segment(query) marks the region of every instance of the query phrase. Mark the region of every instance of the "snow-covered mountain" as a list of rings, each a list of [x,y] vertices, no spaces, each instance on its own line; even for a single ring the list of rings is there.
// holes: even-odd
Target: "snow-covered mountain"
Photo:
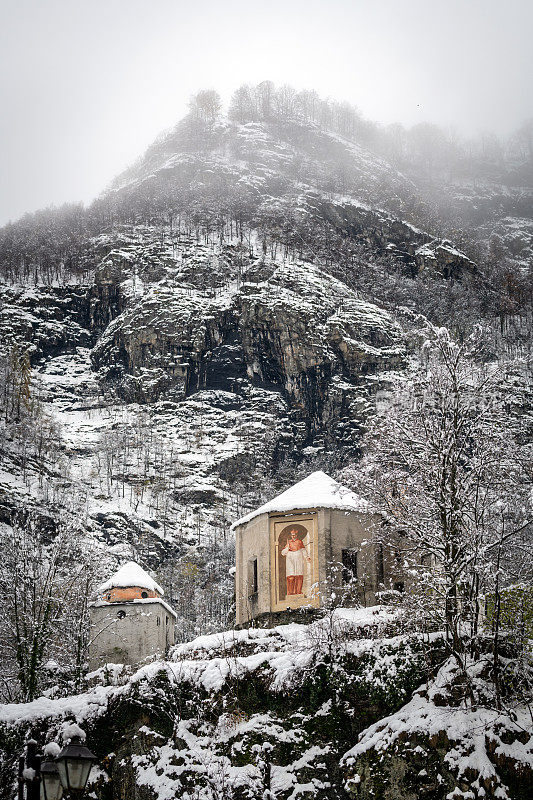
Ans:
[[[3,439],[0,449],[0,522],[8,529],[29,514],[49,536],[66,517],[98,553],[91,564],[96,579],[105,576],[117,558],[132,557],[158,569],[169,596],[183,614],[183,635],[222,624],[232,605],[230,523],[295,479],[321,466],[337,469],[358,454],[361,433],[391,373],[402,369],[409,354],[399,306],[433,315],[439,323],[446,314],[470,321],[484,280],[479,263],[433,229],[418,186],[375,153],[315,123],[295,118],[242,123],[225,118],[207,122],[190,114],[113,183],[92,206],[43,212],[6,227],[1,233],[2,301],[0,317],[5,377]]]
[[[0,230],[0,703],[0,789],[11,799],[16,764],[25,738],[66,739],[82,725],[99,759],[90,792],[98,798],[245,800],[253,797],[384,800],[464,798],[525,799],[531,782],[531,591],[525,511],[532,423],[531,263],[533,235],[531,192],[494,164],[479,177],[457,156],[450,157],[447,176],[414,140],[404,171],[394,131],[381,137],[352,111],[302,92],[299,112],[287,86],[276,93],[264,84],[235,93],[244,102],[223,119],[203,104],[157,141],[88,208],[75,205],[31,214]],[[400,505],[414,537],[404,552],[404,569],[423,578],[412,593],[382,592],[386,606],[342,609],[342,591],[326,601],[318,617],[296,611],[289,625],[234,631],[234,544],[231,524],[320,469],[343,479],[364,503],[370,480],[392,516]],[[121,562],[133,560],[152,572],[177,614],[177,644],[161,660],[134,670],[111,664],[87,677],[88,599]],[[509,554],[508,528],[516,523],[520,537]],[[332,108],[338,116],[335,129],[326,121]],[[523,163],[515,171],[520,180],[530,173]]]

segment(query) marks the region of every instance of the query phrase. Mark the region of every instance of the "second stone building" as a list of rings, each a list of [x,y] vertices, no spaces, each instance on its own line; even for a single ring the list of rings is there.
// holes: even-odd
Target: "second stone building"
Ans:
[[[163,589],[147,572],[134,562],[127,562],[103,584],[97,588],[97,598],[89,607],[91,621],[89,655],[90,669],[95,670],[107,663],[116,663],[139,666],[153,659],[163,657],[170,646],[174,645],[174,628],[176,613],[163,599]]]
[[[379,589],[392,588],[403,592],[403,582],[400,568],[389,548],[383,547],[384,516],[374,512],[368,502],[322,472],[315,472],[235,523],[233,527],[236,535],[236,623],[241,626],[259,618],[267,623],[276,621],[289,611],[300,608],[316,609],[331,601],[337,587],[345,586],[351,593],[351,601],[372,604]]]

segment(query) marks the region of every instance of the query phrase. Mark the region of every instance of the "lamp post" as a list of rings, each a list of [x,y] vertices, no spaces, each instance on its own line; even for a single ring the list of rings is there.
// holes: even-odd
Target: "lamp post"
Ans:
[[[25,796],[27,800],[39,800],[40,772],[41,762],[41,758],[37,751],[38,745],[35,739],[28,739],[26,746],[26,755],[19,758],[18,775],[18,800],[24,800],[24,788],[26,788]]]
[[[19,759],[18,782],[18,800],[61,800],[64,792],[70,797],[80,800],[85,790],[92,766],[96,759],[94,755],[83,743],[80,736],[75,735],[70,741],[59,753],[59,746],[54,744],[55,752],[51,751],[47,754],[47,760],[42,761],[42,756],[37,753],[37,742],[31,738],[27,743],[26,754]],[[49,744],[44,750],[48,749],[53,746]],[[57,752],[57,757],[53,758]]]

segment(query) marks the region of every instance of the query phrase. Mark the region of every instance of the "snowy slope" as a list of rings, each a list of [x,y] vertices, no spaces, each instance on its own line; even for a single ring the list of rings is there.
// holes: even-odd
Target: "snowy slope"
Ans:
[[[321,129],[314,124],[294,121],[283,126],[260,122],[241,124],[224,119],[218,121],[209,131],[207,136],[196,128],[191,120],[181,121],[173,131],[151,146],[142,159],[113,181],[109,191],[114,192],[137,190],[141,185],[169,179],[180,180],[181,176],[214,189],[222,179],[231,186],[237,184],[246,187],[265,198],[279,196],[293,189],[295,183],[304,191],[313,187],[328,191],[335,190],[334,175],[344,168],[352,189],[351,195],[374,202],[388,198],[392,205],[401,205],[414,189],[414,185],[383,160],[356,144],[330,131]],[[314,184],[307,184],[302,177],[307,172],[314,174]],[[338,186],[346,185],[343,179]]]
[[[302,796],[324,800],[347,793],[356,798],[380,797],[395,800],[411,797],[413,785],[422,798],[447,797],[499,800],[525,797],[532,772],[533,729],[526,705],[515,707],[514,721],[479,704],[477,708],[463,708],[453,697],[453,668],[448,660],[433,679],[430,674],[442,660],[442,640],[437,632],[429,637],[410,632],[406,618],[392,608],[374,607],[365,609],[341,609],[309,626],[296,623],[268,629],[231,630],[178,645],[168,661],[150,663],[132,674],[115,664],[91,676],[96,685],[81,695],[0,706],[0,744],[7,764],[15,758],[20,737],[29,732],[48,742],[69,734],[73,723],[81,726],[100,761],[90,787],[98,799],[125,786],[159,800],[170,800],[176,796],[210,798],[224,786],[225,796],[238,798],[243,788],[262,794],[266,784],[279,800]],[[480,659],[478,675],[485,669]]]

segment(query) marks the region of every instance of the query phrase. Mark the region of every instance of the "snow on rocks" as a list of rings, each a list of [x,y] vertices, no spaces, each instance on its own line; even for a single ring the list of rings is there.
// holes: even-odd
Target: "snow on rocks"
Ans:
[[[223,784],[231,792],[250,786],[259,797],[268,778],[273,793],[282,800],[303,796],[324,798],[344,780],[349,795],[366,798],[373,779],[387,774],[390,751],[395,747],[404,772],[413,769],[413,785],[430,786],[437,772],[449,798],[510,798],[500,773],[505,761],[525,770],[532,766],[527,715],[518,710],[514,723],[495,712],[436,703],[453,673],[443,668],[435,681],[408,698],[427,670],[428,641],[417,634],[402,634],[404,623],[398,609],[378,606],[364,609],[338,609],[307,625],[291,624],[268,629],[235,630],[201,637],[173,649],[171,660],[148,663],[119,685],[97,685],[81,696],[1,707],[0,722],[10,726],[47,723],[54,736],[73,733],[72,724],[85,727],[91,747],[99,738],[95,731],[113,721],[109,777],[102,772],[104,779],[150,788],[157,800],[180,797],[212,798],[213,789]],[[348,749],[351,734],[362,730],[361,720],[380,719],[363,730],[357,745]],[[408,703],[385,716],[382,708],[398,708],[405,694]],[[429,643],[439,659],[437,633]],[[127,730],[120,728],[122,716],[127,722]],[[473,793],[462,790],[467,782]]]
[[[281,691],[287,684],[291,674],[307,666],[321,640],[321,631],[328,629],[329,620],[318,620],[308,625],[293,623],[272,628],[252,628],[228,631],[198,637],[190,642],[174,646],[169,661],[156,661],[143,666],[131,676],[113,680],[114,685],[103,685],[99,683],[85,693],[54,699],[42,697],[31,702],[0,705],[0,723],[15,724],[53,717],[72,717],[80,724],[86,720],[105,712],[110,699],[128,693],[132,686],[152,679],[160,673],[165,673],[174,686],[186,681],[209,692],[218,690],[228,676],[243,676],[264,666],[271,669],[273,688]],[[365,642],[375,643],[373,638],[365,640],[365,635],[375,636],[376,621],[384,625],[394,624],[398,619],[398,610],[383,606],[365,608],[337,609],[332,617],[350,627],[345,629],[347,637],[343,645],[346,649],[356,644],[349,636],[359,639],[362,647]],[[88,676],[94,679],[107,680],[104,669]],[[121,665],[109,665],[117,674],[122,669]]]
[[[502,767],[521,773],[528,770],[533,777],[533,727],[530,714],[526,705],[514,709],[513,715],[504,714],[492,707],[474,706],[465,702],[460,704],[444,700],[457,667],[451,657],[445,663],[428,687],[421,687],[407,704],[395,713],[376,722],[360,734],[358,743],[344,754],[340,764],[348,771],[346,788],[352,796],[357,797],[362,775],[368,780],[376,760],[380,763],[380,781],[387,781],[396,771],[396,759],[409,759],[411,753],[420,754],[425,769],[417,774],[427,783],[447,781],[452,790],[445,796],[450,799],[491,797],[509,800],[513,797],[500,774]],[[428,760],[427,755],[434,748],[440,748],[441,758],[438,762]],[[366,785],[366,792],[372,793],[372,778]]]
[[[33,724],[39,721],[55,718],[72,718],[81,723],[105,712],[110,698],[125,691],[124,687],[119,687],[98,685],[87,692],[56,699],[41,697],[33,701],[25,703],[15,703],[0,705],[0,722],[9,725],[17,725],[23,723]]]
[[[190,642],[175,646],[170,655],[171,661],[168,665],[179,680],[186,680],[209,691],[218,691],[228,679],[241,679],[249,673],[262,668],[269,676],[269,684],[272,690],[282,692],[292,685],[295,677],[308,669],[320,648],[333,646],[340,652],[355,655],[379,655],[382,669],[388,668],[389,657],[380,648],[390,646],[395,647],[400,641],[398,637],[376,640],[375,636],[398,624],[401,616],[397,609],[376,606],[362,609],[338,608],[326,619],[319,619],[307,625],[292,623],[269,628],[253,628],[226,631],[221,633],[198,637]],[[383,681],[383,675],[372,676]]]

